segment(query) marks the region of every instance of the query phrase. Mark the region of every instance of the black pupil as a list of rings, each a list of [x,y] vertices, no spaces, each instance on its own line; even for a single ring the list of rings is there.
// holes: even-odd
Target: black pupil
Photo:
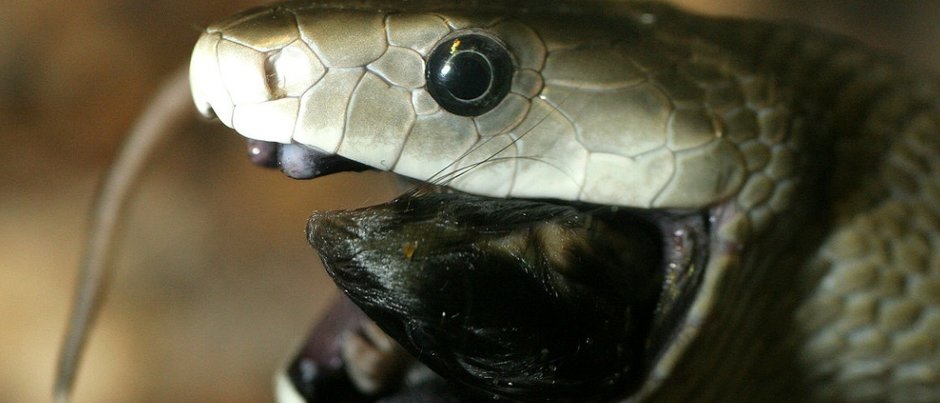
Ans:
[[[452,56],[443,68],[441,73],[442,83],[450,93],[458,99],[467,100],[477,99],[485,94],[489,88],[492,78],[492,70],[484,56],[475,52],[460,52]]]
[[[442,40],[428,56],[425,73],[427,91],[444,110],[460,116],[479,116],[493,109],[504,99],[511,89],[514,68],[511,56],[503,45],[494,38],[475,32],[466,33],[458,32],[456,36]]]

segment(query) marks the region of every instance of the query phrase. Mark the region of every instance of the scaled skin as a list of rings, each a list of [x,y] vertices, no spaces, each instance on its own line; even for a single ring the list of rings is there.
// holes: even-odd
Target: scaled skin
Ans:
[[[544,197],[648,208],[676,208],[707,211],[713,221],[710,256],[698,297],[638,392],[627,398],[670,401],[741,399],[763,400],[940,400],[940,300],[938,155],[938,91],[934,79],[910,72],[845,40],[794,27],[691,16],[660,6],[642,4],[610,8],[597,15],[557,17],[562,7],[498,18],[508,10],[472,10],[471,18],[445,12],[449,17],[301,8],[238,17],[210,28],[197,47],[192,67],[196,103],[248,137],[302,143],[380,168],[427,180],[455,161],[457,169],[496,155],[498,161],[476,167],[447,184],[464,191],[492,196]],[[518,85],[490,120],[453,117],[429,104],[413,66],[447,30],[466,27],[486,29],[501,37],[516,57]],[[286,46],[299,46],[294,54],[315,55],[323,67],[307,75],[310,87],[264,72],[277,64],[266,58]],[[401,18],[420,28],[401,42],[393,21]],[[339,12],[350,30],[362,30],[359,35],[334,35]],[[383,56],[406,55],[394,62],[380,63]],[[332,95],[311,100],[304,97],[321,91]],[[279,27],[273,36],[265,21]]]
[[[653,10],[619,8],[608,18],[573,13],[561,18],[549,9],[533,8],[530,12],[506,10],[393,13],[300,5],[251,11],[211,26],[197,43],[191,65],[196,105],[249,138],[286,143],[297,142],[375,167],[422,180],[444,180],[455,189],[493,197],[539,197],[648,208],[697,208],[715,203],[739,192],[760,169],[748,166],[742,147],[760,148],[771,164],[792,164],[770,148],[791,149],[776,122],[787,120],[790,112],[769,83],[751,79],[749,68],[705,49],[693,51],[657,35]],[[495,109],[476,117],[458,116],[439,108],[426,89],[424,60],[441,39],[466,30],[482,30],[502,41],[514,58],[515,70],[511,91]],[[787,178],[761,176],[761,197],[772,197],[773,187]],[[770,122],[755,122],[757,115]]]

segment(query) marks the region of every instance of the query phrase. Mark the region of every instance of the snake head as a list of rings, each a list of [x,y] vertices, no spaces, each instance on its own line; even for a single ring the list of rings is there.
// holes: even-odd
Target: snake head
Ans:
[[[788,206],[797,186],[787,93],[742,61],[703,41],[690,40],[669,18],[684,18],[661,6],[610,2],[496,5],[473,1],[461,7],[443,2],[419,2],[406,7],[292,3],[252,10],[209,27],[198,41],[191,62],[192,94],[198,107],[250,139],[308,151],[308,164],[328,165],[325,155],[344,158],[336,169],[309,170],[309,178],[363,166],[390,171],[460,194],[448,197],[438,192],[409,194],[395,202],[355,212],[315,214],[310,223],[310,239],[338,285],[398,341],[434,369],[479,390],[518,398],[568,396],[592,389],[598,398],[623,393],[647,396],[669,377],[713,312],[724,275],[739,266],[742,241],[769,228],[774,217]],[[592,215],[606,229],[592,227],[574,204],[631,211],[625,222]],[[553,247],[571,254],[560,260],[538,252]],[[571,236],[540,237],[547,229]]]
[[[752,122],[735,114],[740,102],[717,108],[711,105],[739,85],[726,61],[691,60],[688,53],[649,33],[656,21],[646,12],[630,9],[519,7],[510,10],[494,5],[477,7],[472,13],[440,5],[416,9],[362,9],[348,5],[287,4],[251,10],[210,26],[196,44],[191,63],[192,92],[197,107],[250,139],[302,146],[324,154],[334,154],[379,169],[481,195],[493,197],[549,198],[645,208],[698,208],[727,199],[742,187],[747,167],[736,140],[727,138],[729,132],[749,129]],[[724,89],[715,98],[709,89]]]

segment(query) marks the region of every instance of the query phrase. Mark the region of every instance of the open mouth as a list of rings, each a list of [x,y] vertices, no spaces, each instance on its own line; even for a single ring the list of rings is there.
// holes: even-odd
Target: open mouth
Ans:
[[[308,242],[318,251],[327,271],[342,291],[384,331],[421,362],[449,380],[471,388],[465,392],[521,400],[595,401],[626,395],[637,389],[670,341],[696,295],[709,255],[710,211],[675,211],[638,209],[554,200],[502,199],[472,195],[425,182],[390,202],[351,211],[314,212],[307,225]],[[338,172],[367,170],[368,166],[299,145],[282,145],[251,140],[248,147],[254,163],[270,167],[278,166],[292,178],[313,178]],[[323,343],[313,338],[308,344]]]

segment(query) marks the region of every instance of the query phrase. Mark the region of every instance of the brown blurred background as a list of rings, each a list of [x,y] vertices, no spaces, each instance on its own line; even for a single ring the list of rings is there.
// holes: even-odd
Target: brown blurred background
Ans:
[[[279,173],[252,167],[243,155],[242,141],[218,125],[194,120],[175,141],[156,156],[133,204],[107,304],[95,330],[78,380],[77,402],[270,402],[270,376],[289,355],[335,291],[303,237],[304,221],[312,210],[375,204],[392,196],[394,187],[378,174],[341,175],[312,182],[292,181]],[[178,0],[79,0],[68,2],[11,0],[0,7],[0,403],[49,401],[55,355],[62,337],[93,192],[127,128],[167,73],[183,64],[200,29],[212,21],[257,2],[245,0],[191,2]],[[940,2],[842,1],[677,0],[686,7],[710,13],[794,19],[851,35],[931,71],[940,72]]]

